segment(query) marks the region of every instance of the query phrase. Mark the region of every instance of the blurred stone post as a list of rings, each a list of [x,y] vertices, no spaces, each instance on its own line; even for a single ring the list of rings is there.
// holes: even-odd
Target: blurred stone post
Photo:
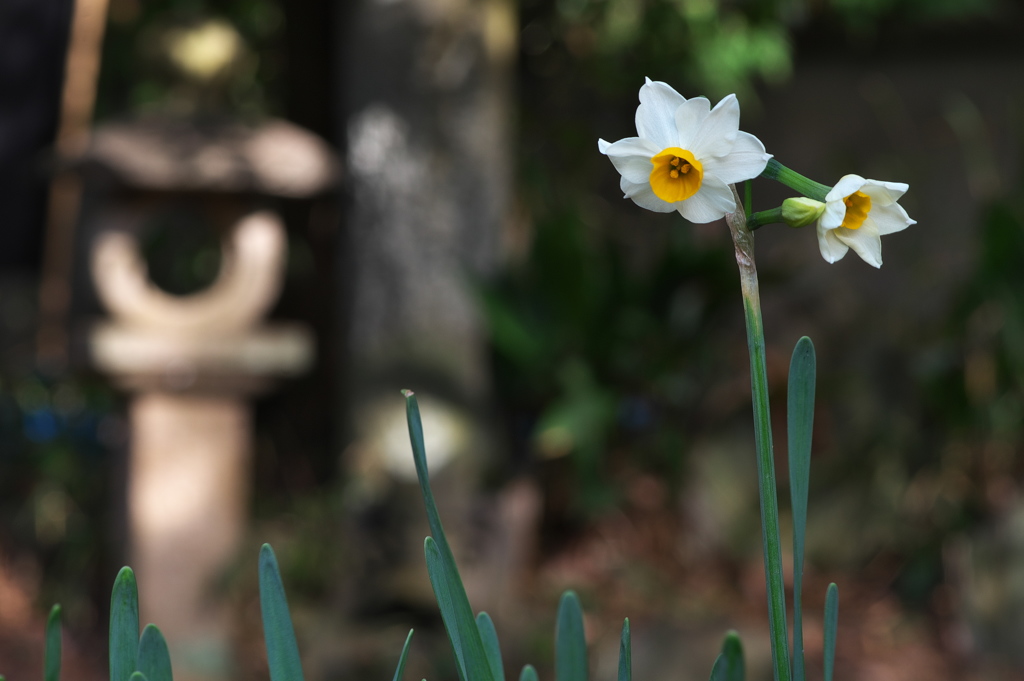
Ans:
[[[245,536],[251,480],[251,397],[271,388],[275,380],[305,372],[313,362],[312,335],[304,326],[262,320],[280,293],[286,260],[286,239],[283,221],[271,210],[252,210],[253,196],[306,196],[330,187],[335,177],[334,159],[318,139],[281,121],[254,130],[231,124],[204,128],[168,121],[115,125],[97,130],[90,160],[116,189],[100,199],[91,270],[97,296],[112,318],[93,327],[88,341],[92,362],[130,393],[131,444],[127,494],[129,561],[138,577],[141,619],[158,624],[168,640],[176,679],[207,681],[232,677],[233,616],[222,585]],[[210,217],[225,233],[218,276],[206,290],[176,297],[157,288],[149,279],[135,236],[161,211],[179,209],[183,203]]]
[[[386,377],[394,382],[396,367],[432,377],[443,389],[472,404],[489,389],[484,335],[469,282],[494,273],[499,263],[501,238],[511,219],[514,157],[511,135],[513,115],[512,83],[517,27],[512,0],[358,0],[347,4],[344,87],[348,188],[352,201],[345,216],[347,239],[343,245],[341,272],[347,272],[351,310],[348,338],[352,360],[348,383],[353,398],[362,398]]]
[[[344,105],[348,205],[340,256],[348,364],[343,368],[344,422],[350,424],[343,464],[351,476],[350,505],[375,505],[405,529],[389,533],[380,564],[361,568],[367,580],[356,591],[356,600],[375,598],[432,600],[429,592],[412,594],[409,585],[423,585],[422,560],[415,548],[423,537],[419,526],[412,532],[404,518],[421,518],[417,496],[400,492],[414,481],[400,388],[412,388],[420,398],[432,475],[436,475],[447,526],[456,545],[471,540],[459,527],[480,511],[472,508],[483,462],[497,450],[485,427],[490,390],[486,333],[472,286],[494,274],[499,264],[502,238],[511,220],[514,159],[512,139],[513,104],[512,91],[517,35],[515,4],[510,0],[353,0],[342,8],[341,99]],[[358,611],[373,610],[374,604],[356,603]]]
[[[142,618],[158,624],[170,643],[177,679],[212,679],[230,676],[231,614],[218,584],[234,561],[246,530],[250,481],[251,437],[249,397],[268,388],[272,379],[297,374],[310,366],[312,346],[307,330],[294,325],[262,326],[261,317],[278,294],[285,253],[284,229],[275,215],[263,211],[244,218],[233,233],[234,253],[223,276],[207,291],[177,300],[149,285],[133,239],[115,231],[101,236],[94,247],[93,274],[97,289],[114,320],[95,326],[90,339],[94,364],[133,394],[130,410],[132,440],[127,489],[129,560],[138,578]]]

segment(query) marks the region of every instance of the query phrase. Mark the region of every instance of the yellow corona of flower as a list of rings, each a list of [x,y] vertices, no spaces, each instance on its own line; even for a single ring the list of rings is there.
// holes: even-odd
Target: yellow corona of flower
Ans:
[[[739,130],[739,104],[734,94],[726,96],[712,109],[708,99],[701,97],[686,99],[667,84],[647,79],[639,94],[640,104],[636,113],[637,137],[626,138],[613,143],[599,140],[599,152],[608,156],[621,176],[620,186],[625,195],[641,207],[657,212],[677,211],[693,223],[712,222],[737,209],[730,185],[757,177],[771,157],[757,138]]]
[[[907,184],[872,180],[851,174],[843,177],[826,195],[825,207],[816,225],[820,251],[826,262],[833,263],[843,258],[849,249],[853,249],[865,262],[877,268],[881,266],[881,236],[900,231],[916,223],[897,202],[909,188]]]

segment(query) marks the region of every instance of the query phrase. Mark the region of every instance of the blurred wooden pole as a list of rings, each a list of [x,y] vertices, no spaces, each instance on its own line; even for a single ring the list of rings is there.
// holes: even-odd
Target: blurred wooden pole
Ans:
[[[70,287],[74,232],[81,200],[81,180],[71,173],[59,169],[51,185],[46,221],[39,305],[39,327],[36,346],[38,363],[44,366],[59,368],[66,365],[68,358],[68,314],[71,298]],[[87,147],[96,94],[101,49],[107,16],[108,0],[76,0],[71,27],[65,67],[65,76],[55,150],[59,162],[81,155]]]

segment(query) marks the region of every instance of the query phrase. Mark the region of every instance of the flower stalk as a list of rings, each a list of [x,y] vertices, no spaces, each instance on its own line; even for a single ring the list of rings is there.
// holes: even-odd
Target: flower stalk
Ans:
[[[782,206],[773,209],[755,212],[748,217],[746,225],[748,230],[753,231],[763,226],[770,224],[780,223],[784,222],[782,211]]]
[[[745,315],[750,363],[761,518],[774,676],[775,681],[791,681],[791,676],[779,523],[779,517],[770,415],[764,334],[759,298],[759,289],[754,256],[754,239],[739,196],[733,188],[736,204],[736,211],[725,216],[733,240],[739,272]]]
[[[823,202],[831,187],[816,182],[784,166],[775,159],[769,159],[761,177],[775,180],[807,197]]]

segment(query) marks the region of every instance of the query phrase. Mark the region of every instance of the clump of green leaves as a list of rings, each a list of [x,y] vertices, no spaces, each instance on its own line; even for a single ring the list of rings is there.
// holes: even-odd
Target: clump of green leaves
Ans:
[[[174,681],[167,642],[157,626],[149,623],[139,634],[139,606],[137,585],[134,573],[130,567],[123,567],[116,577],[111,594],[109,641],[109,659],[110,681]],[[259,554],[259,589],[266,650],[271,681],[303,681],[303,673],[293,626],[276,558],[271,547],[264,543]],[[45,666],[44,681],[59,681],[61,668],[61,608],[56,604],[51,611],[46,628]],[[398,681],[404,668],[412,636],[411,629],[401,653],[393,681]]]
[[[499,640],[494,622],[485,611],[474,615],[444,530],[429,482],[422,424],[416,399],[411,391],[404,391],[412,450],[431,534],[423,541],[428,573],[456,661],[460,681],[506,681]],[[788,410],[790,473],[794,519],[794,650],[792,671],[786,655],[784,678],[804,681],[801,604],[800,596],[814,395],[815,370],[813,345],[805,337],[797,344],[791,365]],[[109,657],[110,681],[173,681],[168,645],[157,626],[148,624],[139,635],[138,589],[133,571],[126,566],[117,574],[111,594]],[[271,547],[265,543],[259,553],[259,592],[270,681],[303,681],[304,677],[297,642],[278,563]],[[588,655],[581,604],[575,592],[565,591],[558,606],[555,636],[555,681],[589,681]],[[710,681],[744,681],[745,669],[742,646],[736,632],[728,632],[711,672]],[[61,664],[61,610],[59,604],[52,609],[47,623],[44,681],[59,681]],[[825,681],[831,681],[835,649],[838,596],[834,583],[828,589],[825,618]],[[617,681],[632,681],[630,622],[625,618],[621,632]],[[407,659],[413,632],[408,632],[392,681],[400,681]],[[519,681],[539,681],[535,667],[526,664],[519,674]],[[773,635],[786,637],[784,612],[781,624],[772,618]]]
[[[157,626],[149,624],[139,634],[138,588],[132,568],[125,567],[120,570],[114,582],[111,597],[109,636],[109,665],[111,681],[172,681],[172,668],[168,649],[165,639]],[[61,605],[54,605],[48,618],[45,637],[44,681],[59,681],[62,659]]]
[[[792,655],[789,650],[785,597],[780,559],[768,566],[768,588],[770,595],[770,625],[775,655],[774,674],[777,681],[805,681],[802,599],[802,575],[806,529],[816,376],[816,359],[813,343],[805,337],[798,340],[792,356],[788,383],[787,422],[790,490],[793,519],[793,547],[794,585],[792,607],[794,615],[794,638]],[[505,681],[500,666],[500,654],[493,624],[486,613],[479,613],[475,622],[453,558],[447,543],[429,484],[420,415],[414,395],[406,390],[408,424],[417,471],[433,537],[427,537],[425,548],[432,583],[459,666],[461,680]],[[586,681],[588,676],[586,646],[579,600],[573,592],[567,592],[560,602],[556,633],[556,681]],[[712,670],[711,681],[743,681],[745,672],[740,641],[734,632],[729,632]],[[832,681],[837,633],[838,589],[834,583],[827,589],[824,622],[824,680]],[[630,630],[628,618],[623,625],[620,648],[619,681],[631,680]],[[772,488],[772,516],[777,519],[778,507],[775,495],[774,471],[759,477],[759,485]],[[773,531],[765,534],[765,553],[781,551],[776,521]],[[769,421],[767,401],[756,402],[756,414],[764,424]],[[537,675],[530,666],[521,673],[520,681],[534,680]],[[761,440],[770,444],[770,436]]]
[[[426,562],[432,585],[457,662],[460,681],[505,681],[498,637],[492,620],[485,611],[474,616],[453,556],[447,542],[429,482],[421,419],[417,402],[412,391],[405,391],[409,431],[418,477],[432,535],[425,539]],[[555,681],[589,681],[589,668],[582,610],[578,596],[573,591],[566,591],[561,598],[557,612],[555,639]],[[712,671],[711,681],[743,681],[744,667],[741,643],[734,631],[727,635]],[[625,618],[620,639],[618,681],[631,681],[631,640],[629,620]],[[526,665],[520,672],[519,681],[538,681],[534,666]]]

